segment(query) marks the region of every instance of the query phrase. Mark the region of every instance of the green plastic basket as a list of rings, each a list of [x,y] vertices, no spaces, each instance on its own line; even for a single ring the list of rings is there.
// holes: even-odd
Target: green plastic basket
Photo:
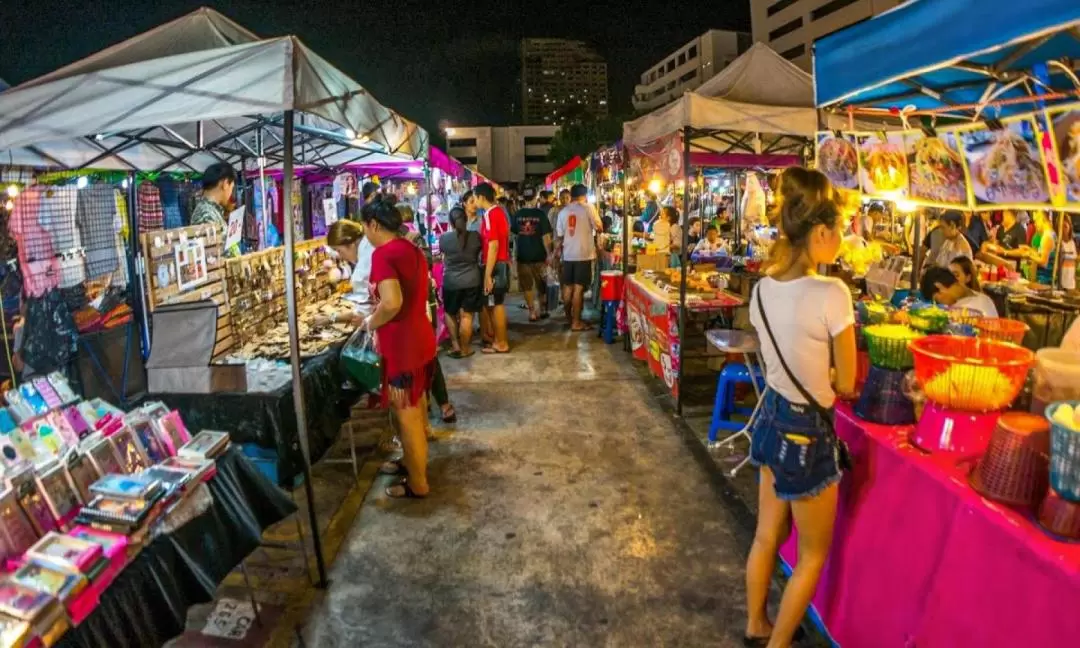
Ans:
[[[907,326],[883,324],[864,327],[863,332],[866,341],[871,364],[877,367],[894,370],[905,370],[914,367],[914,360],[908,344],[913,340],[922,337],[921,333]]]

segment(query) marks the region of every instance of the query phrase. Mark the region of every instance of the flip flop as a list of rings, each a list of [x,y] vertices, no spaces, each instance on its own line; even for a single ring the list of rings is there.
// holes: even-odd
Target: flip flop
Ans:
[[[447,354],[449,358],[456,359],[464,359],[470,357],[476,353],[470,350],[467,354],[459,351],[455,352],[451,352]]]
[[[421,495],[414,492],[406,480],[404,479],[399,482],[385,489],[385,494],[392,499],[425,499],[427,495]],[[402,494],[394,494],[391,490],[400,486],[403,490]]]
[[[590,331],[596,328],[590,324],[586,324],[579,328],[571,327],[571,331],[576,333],[581,332],[585,332]]]
[[[505,354],[510,352],[509,348],[502,350],[497,349],[493,346],[487,346],[482,349],[483,354],[491,355],[496,354]]]
[[[540,316],[539,316],[541,320],[545,320],[550,318],[550,313],[546,312],[540,314]]]

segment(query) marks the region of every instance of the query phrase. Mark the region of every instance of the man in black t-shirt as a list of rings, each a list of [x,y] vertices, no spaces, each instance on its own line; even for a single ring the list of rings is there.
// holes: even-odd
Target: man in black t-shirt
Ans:
[[[523,192],[524,207],[516,212],[512,220],[511,231],[516,237],[518,279],[525,296],[527,306],[530,312],[530,321],[537,321],[548,317],[548,309],[544,276],[552,246],[552,226],[546,214],[537,207],[535,190],[531,187],[526,187]],[[534,290],[538,293],[535,297]]]
[[[989,241],[983,244],[982,249],[984,251],[1009,260],[1018,261],[1026,257],[1030,251],[1028,244],[1026,228],[1018,221],[1016,213],[1011,210],[1004,210],[1002,214],[1002,222],[996,232],[994,241]]]

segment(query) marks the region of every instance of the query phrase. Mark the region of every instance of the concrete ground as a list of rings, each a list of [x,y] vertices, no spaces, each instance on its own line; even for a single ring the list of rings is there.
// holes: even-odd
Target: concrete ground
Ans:
[[[743,567],[753,521],[728,482],[703,466],[711,459],[689,426],[672,418],[663,392],[644,380],[621,344],[606,346],[594,334],[569,334],[556,319],[537,326],[524,322],[524,312],[511,304],[513,353],[442,361],[460,422],[438,430],[439,440],[433,444],[429,472],[434,494],[424,501],[393,501],[382,493],[390,478],[376,478],[330,568],[330,588],[320,595],[299,634],[306,646],[738,646],[744,623]]]

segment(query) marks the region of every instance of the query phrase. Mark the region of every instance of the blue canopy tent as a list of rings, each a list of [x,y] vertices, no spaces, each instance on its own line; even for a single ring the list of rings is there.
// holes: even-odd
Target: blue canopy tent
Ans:
[[[864,115],[914,106],[915,111],[968,120],[1003,117],[1078,99],[1080,86],[1075,70],[1080,69],[1080,2],[1072,0],[913,0],[890,11],[820,39],[814,46],[815,99],[818,107],[837,112],[851,109]],[[996,106],[990,114],[985,113],[984,105]]]

